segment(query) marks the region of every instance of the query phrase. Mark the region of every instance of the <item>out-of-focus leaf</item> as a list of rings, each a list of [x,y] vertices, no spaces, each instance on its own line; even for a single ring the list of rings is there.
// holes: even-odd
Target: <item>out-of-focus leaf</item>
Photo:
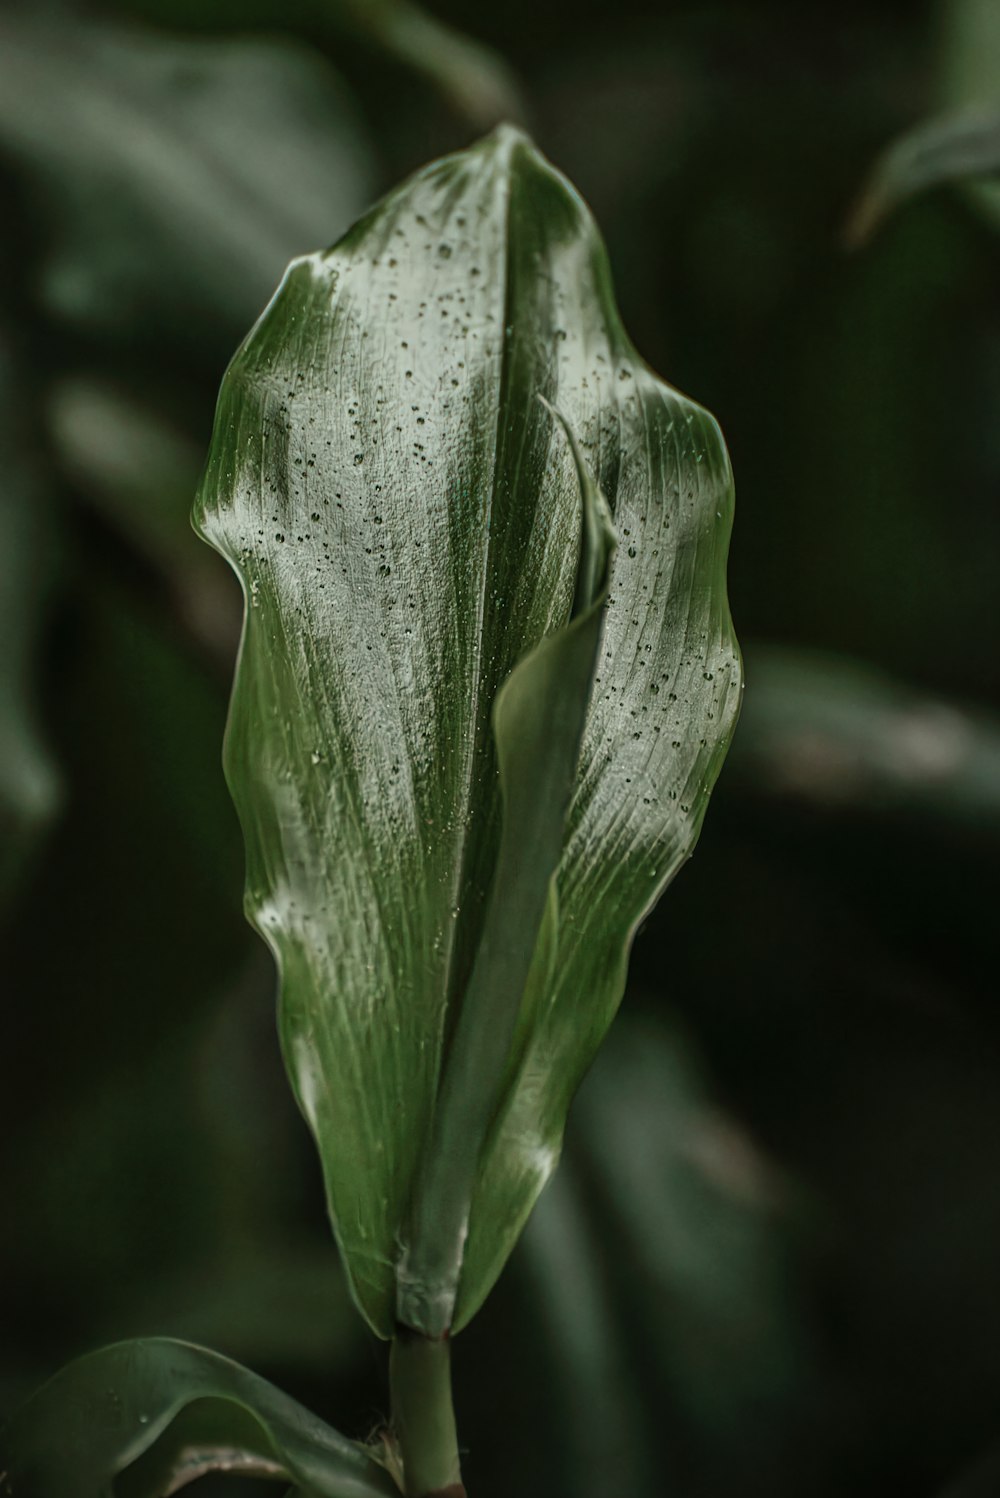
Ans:
[[[198,1339],[218,1345],[240,1360],[307,1371],[325,1379],[346,1374],[363,1348],[365,1333],[349,1299],[335,1253],[328,1241],[296,1240],[266,1243],[261,1246],[236,1248],[171,1278],[158,1275],[155,1282],[129,1285],[129,1299],[116,1299],[103,1319],[106,1325],[114,1321],[121,1333],[129,1335],[151,1325],[180,1340]],[[267,1231],[260,1221],[254,1225],[259,1236]]]
[[[940,60],[939,100],[942,111],[952,113],[978,111],[996,116],[1000,95],[1000,8],[990,0],[947,0],[937,14],[938,44],[935,57]],[[965,194],[995,227],[1000,227],[1000,183],[979,180],[966,185]]]
[[[526,1231],[518,1263],[532,1291],[532,1322],[548,1333],[547,1366],[535,1377],[552,1386],[558,1417],[552,1438],[567,1462],[568,1490],[582,1498],[622,1492],[637,1498],[694,1490],[693,1470],[704,1492],[729,1492],[748,1451],[769,1467],[761,1442],[765,1411],[801,1396],[814,1374],[788,1264],[789,1191],[738,1121],[719,1105],[692,1042],[673,1025],[648,1014],[636,1020],[629,1002],[582,1089],[567,1142],[567,1160],[540,1200]]]
[[[59,773],[37,722],[34,671],[37,642],[47,596],[52,557],[49,503],[43,479],[35,470],[23,440],[25,416],[16,362],[0,328],[0,452],[3,462],[3,480],[0,486],[0,900],[5,899],[23,871],[26,858],[58,808],[61,793]]]
[[[747,790],[829,806],[914,810],[929,817],[985,828],[1000,826],[1000,724],[992,716],[914,691],[887,675],[855,661],[812,653],[757,647],[750,656],[753,687],[731,768]]]
[[[525,1230],[523,1259],[534,1290],[534,1314],[549,1343],[552,1375],[566,1421],[556,1436],[572,1498],[605,1498],[616,1491],[637,1498],[651,1490],[649,1452],[642,1438],[640,1385],[630,1358],[619,1308],[615,1303],[599,1236],[571,1171],[563,1167],[550,1182]]]
[[[993,0],[949,0],[939,10],[942,103],[947,107],[958,108],[979,104],[984,108],[997,103],[1000,86],[997,75],[1000,68],[1000,11]]]
[[[167,568],[180,565],[184,533],[190,534],[190,495],[197,485],[204,456],[197,444],[164,415],[126,389],[91,376],[77,375],[55,380],[48,397],[49,427],[63,470],[74,486],[88,496],[140,552]],[[193,543],[183,547],[183,563],[197,565],[205,550]]]
[[[3,1469],[0,1486],[3,1498],[159,1498],[214,1470],[292,1481],[317,1498],[383,1498],[397,1491],[391,1479],[362,1446],[347,1440],[269,1383],[227,1358],[184,1342],[155,1338],[117,1344],[69,1364],[36,1393],[0,1434]]]
[[[674,1398],[703,1430],[729,1431],[763,1399],[787,1392],[799,1374],[799,1340],[777,1218],[783,1197],[778,1177],[738,1125],[715,1103],[688,1044],[667,1026],[622,1020],[582,1091],[576,1121],[575,1162],[586,1169],[596,1191],[591,1200],[592,1216],[608,1246],[604,1258],[615,1269],[616,1321],[639,1330]]]
[[[161,575],[183,625],[216,656],[229,662],[239,629],[239,607],[232,597],[227,569],[198,542],[190,527],[190,497],[197,487],[204,456],[200,446],[166,416],[116,384],[81,374],[56,380],[48,396],[49,428],[61,469],[79,494]]]
[[[227,770],[248,843],[247,913],[274,950],[282,974],[281,1031],[294,1088],[319,1143],[331,1213],[358,1302],[377,1332],[393,1331],[400,1246],[459,1014],[482,938],[504,816],[492,717],[499,691],[521,658],[570,618],[582,527],[579,476],[544,396],[577,433],[584,463],[611,506],[620,546],[559,871],[541,933],[523,931],[533,962],[478,1170],[454,1325],[464,1325],[488,1292],[557,1159],[568,1105],[620,1001],[632,931],[692,849],[736,717],[741,674],[724,592],[732,475],[714,419],[653,376],[627,341],[613,302],[605,250],[578,195],[515,130],[504,129],[472,149],[426,168],[373,211],[333,251],[296,262],[225,379],[196,522],[241,575],[247,616],[227,742]]]
[[[936,186],[996,175],[1000,168],[1000,110],[978,108],[957,114],[945,116],[920,124],[891,145],[879,159],[850,219],[846,233],[850,244],[863,244],[907,199]]]
[[[940,1494],[940,1498],[993,1498],[1000,1489],[1000,1450],[995,1446],[965,1471]]]
[[[449,106],[479,130],[505,119],[521,120],[524,108],[516,82],[500,58],[486,46],[434,16],[413,0],[129,0],[129,10],[167,25],[190,27],[294,29],[338,49],[347,41],[360,40],[422,76],[443,96]]]
[[[67,22],[50,27],[4,15],[0,21],[0,152],[19,165],[44,215],[48,238],[41,270],[41,295],[51,311],[77,324],[132,340],[145,330],[183,342],[229,343],[259,311],[288,258],[305,246],[326,244],[354,218],[371,197],[371,172],[361,126],[340,80],[320,58],[292,43],[181,41],[154,34]]]
[[[486,128],[503,119],[520,120],[525,110],[515,81],[497,56],[478,42],[447,25],[410,0],[321,0],[323,12],[332,20],[370,40],[428,79],[454,108],[476,128]]]

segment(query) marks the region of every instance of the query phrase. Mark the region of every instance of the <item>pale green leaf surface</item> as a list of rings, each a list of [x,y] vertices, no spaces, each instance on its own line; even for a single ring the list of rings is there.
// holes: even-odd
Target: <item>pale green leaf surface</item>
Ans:
[[[0,1493],[5,1498],[158,1498],[213,1470],[292,1480],[316,1498],[383,1498],[396,1492],[393,1482],[360,1445],[344,1438],[269,1383],[227,1358],[184,1342],[155,1338],[117,1344],[74,1361],[43,1386],[0,1433]]]
[[[226,768],[247,839],[247,911],[280,963],[282,1042],[295,1091],[320,1147],[331,1214],[358,1302],[378,1332],[393,1331],[396,1275],[421,1153],[430,1133],[445,1057],[479,949],[501,841],[501,796],[492,718],[497,695],[518,662],[571,616],[580,550],[580,478],[544,399],[563,415],[613,513],[619,546],[561,855],[478,1165],[454,1325],[467,1321],[491,1286],[557,1159],[568,1104],[620,1000],[632,932],[692,847],[739,708],[740,668],[724,592],[732,493],[728,458],[714,419],[650,374],[621,329],[601,240],[581,199],[517,131],[508,129],[423,171],[383,202],[330,252],[298,260],[233,362],[224,384],[196,523],[240,573],[248,607],[227,743]]]

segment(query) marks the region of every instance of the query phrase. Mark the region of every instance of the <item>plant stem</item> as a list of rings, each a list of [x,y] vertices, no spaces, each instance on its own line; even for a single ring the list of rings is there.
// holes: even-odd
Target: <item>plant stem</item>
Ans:
[[[431,1339],[400,1325],[393,1340],[390,1356],[390,1377],[393,1423],[403,1463],[407,1498],[464,1498],[451,1389],[449,1338]]]

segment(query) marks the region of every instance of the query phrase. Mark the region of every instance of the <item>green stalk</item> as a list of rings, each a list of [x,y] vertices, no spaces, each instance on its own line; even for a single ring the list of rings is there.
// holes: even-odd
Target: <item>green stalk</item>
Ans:
[[[400,1326],[392,1343],[390,1358],[390,1378],[393,1424],[403,1462],[406,1498],[466,1498],[462,1483],[451,1389],[449,1338],[431,1339]]]

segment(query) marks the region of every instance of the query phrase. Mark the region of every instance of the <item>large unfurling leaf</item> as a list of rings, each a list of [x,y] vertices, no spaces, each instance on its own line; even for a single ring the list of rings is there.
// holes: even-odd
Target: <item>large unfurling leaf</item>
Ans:
[[[281,973],[281,1035],[292,1082],[320,1148],[331,1214],[358,1301],[376,1331],[388,1336],[397,1317],[430,1333],[468,1321],[495,1279],[557,1159],[569,1102],[619,1003],[634,929],[691,850],[736,718],[741,674],[724,591],[732,474],[715,420],[651,374],[621,329],[601,239],[581,199],[518,132],[506,127],[475,147],[426,168],[378,206],[332,250],[296,261],[225,378],[196,524],[240,573],[248,606],[226,749],[227,771],[247,839],[247,913],[274,950]],[[609,584],[602,494],[612,512],[618,550]],[[532,782],[550,777],[555,816]],[[433,1243],[431,1202],[449,1221]]]
[[[293,1481],[316,1498],[384,1498],[398,1491],[388,1475],[361,1446],[344,1438],[272,1385],[227,1358],[187,1343],[156,1338],[120,1343],[81,1358],[64,1368],[35,1394],[0,1434],[0,1493],[5,1498],[161,1498],[212,1470]]]
[[[452,1322],[478,1165],[502,1082],[521,1004],[539,981],[548,984],[558,928],[558,890],[553,879],[561,858],[566,815],[571,797],[601,635],[615,541],[606,502],[587,471],[576,440],[567,427],[583,499],[583,523],[569,625],[550,634],[520,660],[496,694],[492,715],[502,809],[501,830],[479,944],[460,1000],[429,1136],[420,1164],[398,1270],[397,1309],[402,1320],[440,1335]]]

